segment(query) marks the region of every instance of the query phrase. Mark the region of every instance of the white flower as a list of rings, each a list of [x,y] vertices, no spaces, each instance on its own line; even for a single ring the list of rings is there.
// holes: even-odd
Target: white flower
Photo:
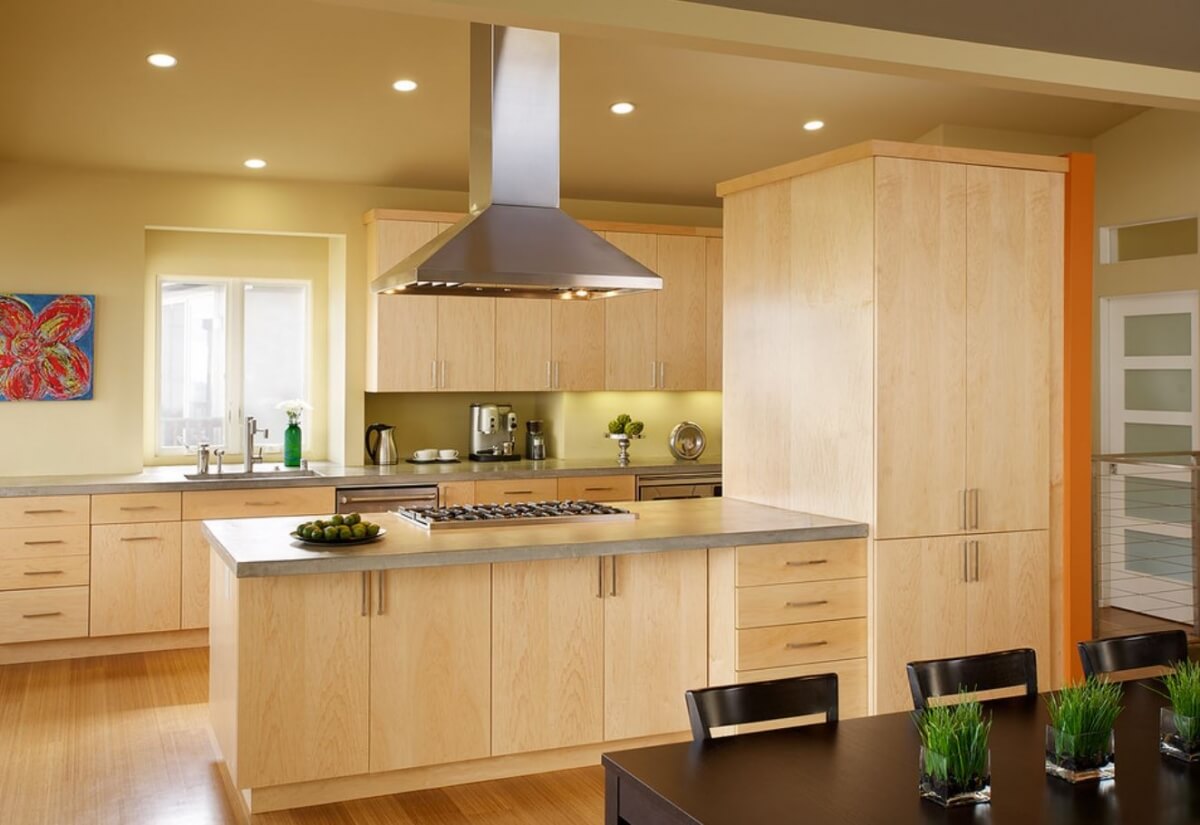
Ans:
[[[282,410],[292,419],[298,418],[305,411],[314,409],[309,403],[301,399],[292,399],[279,402],[275,407],[278,410]]]

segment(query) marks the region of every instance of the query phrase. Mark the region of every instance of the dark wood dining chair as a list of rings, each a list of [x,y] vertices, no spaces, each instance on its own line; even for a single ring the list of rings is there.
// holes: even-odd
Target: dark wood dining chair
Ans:
[[[838,679],[835,673],[788,678],[752,683],[687,690],[686,699],[693,737],[697,741],[712,739],[712,728],[769,721],[824,713],[827,721],[836,721],[838,717]]]
[[[914,706],[918,711],[928,708],[931,700],[940,697],[957,695],[964,691],[975,693],[1011,687],[1024,687],[1026,695],[1037,695],[1037,671],[1035,651],[1030,647],[971,656],[912,662],[907,665],[908,679]]]
[[[1078,649],[1085,676],[1092,676],[1155,667],[1171,668],[1175,663],[1188,659],[1188,645],[1186,633],[1181,630],[1164,631],[1079,642]]]

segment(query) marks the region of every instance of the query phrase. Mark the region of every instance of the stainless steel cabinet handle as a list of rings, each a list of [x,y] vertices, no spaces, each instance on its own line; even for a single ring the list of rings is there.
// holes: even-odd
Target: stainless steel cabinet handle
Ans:
[[[271,501],[245,501],[246,506],[260,507],[261,506],[278,506],[284,503],[278,500]]]
[[[600,486],[598,487],[584,487],[584,492],[612,491],[614,488],[611,486]]]
[[[62,540],[33,540],[31,541],[25,541],[22,543],[26,546],[58,545],[66,543]]]
[[[531,490],[507,490],[503,492],[506,495],[530,495],[534,492]]]
[[[138,506],[121,506],[119,509],[124,512],[130,512],[154,510],[159,509],[157,505],[142,505]]]
[[[598,598],[603,598],[604,561],[604,556],[597,556],[598,564],[597,566],[598,570],[597,589],[596,596]]]
[[[827,559],[816,559],[814,560],[789,560],[786,562],[786,566],[809,566],[829,563]]]
[[[155,541],[159,541],[159,537],[155,536],[132,536],[128,537],[121,537],[120,542],[134,542]]]
[[[616,597],[618,595],[617,588],[617,565],[618,557],[614,556],[611,559],[611,571],[610,592],[610,596]]]
[[[967,529],[968,522],[967,511],[967,503],[968,493],[966,489],[962,489],[960,492],[960,510],[959,529],[963,530]]]
[[[361,616],[365,617],[369,615],[370,589],[370,571],[362,571],[362,578],[361,589],[362,595],[361,612]]]
[[[979,494],[980,493],[979,488],[973,488],[971,492],[972,494],[972,508],[971,529],[979,529],[979,517],[980,513]]]
[[[963,582],[970,582],[968,563],[968,546],[969,542],[963,541],[961,544],[963,567]]]
[[[62,513],[66,511],[60,508],[50,508],[48,509],[30,509],[24,510],[24,514],[29,515],[38,515]]]
[[[63,615],[62,611],[54,611],[52,612],[45,612],[25,614],[22,615],[23,618],[28,619],[51,617]]]
[[[553,388],[557,389],[560,385],[560,363],[557,361],[553,361]]]
[[[802,601],[790,601],[786,602],[786,607],[793,608],[799,608],[824,605],[829,603],[827,599],[818,599],[820,600]]]
[[[440,388],[446,388],[446,361],[442,359],[441,364]]]
[[[29,576],[56,575],[65,573],[63,570],[45,570],[43,571],[25,571],[22,575]]]
[[[377,615],[383,615],[385,611],[385,594],[386,570],[380,570],[378,573],[378,581],[377,596],[378,602],[376,612]]]
[[[431,388],[437,388],[437,359],[431,361]]]
[[[980,542],[977,540],[972,542],[974,562],[974,570],[973,581],[979,582],[980,578],[980,554],[979,552]]]
[[[655,361],[650,362],[651,366],[651,377],[650,388],[656,388],[657,365]]]
[[[658,388],[665,389],[665,362],[660,360],[658,367]]]
[[[829,643],[825,640],[820,641],[799,643],[793,642],[786,643],[786,649],[803,649],[824,646]]]
[[[548,360],[546,363],[546,388],[552,388],[553,384],[552,375],[552,362]]]

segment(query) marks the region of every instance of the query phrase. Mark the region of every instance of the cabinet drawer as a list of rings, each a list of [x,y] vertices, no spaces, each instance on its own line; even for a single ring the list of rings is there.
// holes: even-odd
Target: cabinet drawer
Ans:
[[[558,497],[558,479],[525,479],[523,480],[497,481],[476,481],[476,501],[480,504],[534,502],[552,500]]]
[[[119,635],[180,629],[181,616],[181,522],[163,522],[139,524],[96,526],[92,528],[90,631],[91,636]]]
[[[0,498],[0,524],[7,528],[61,525],[85,525],[89,523],[90,497],[85,495],[78,496],[57,496]]]
[[[54,556],[87,555],[89,551],[89,528],[85,525],[0,529],[0,560]]]
[[[91,505],[91,523],[96,524],[106,524],[148,522],[179,520],[181,512],[181,493],[146,493],[99,495],[92,496]]]
[[[741,547],[736,548],[736,586],[746,586],[862,577],[866,577],[866,539],[850,539],[846,540],[805,542]]]
[[[74,556],[13,559],[0,559],[0,591],[32,589],[87,585],[89,578],[89,558],[83,554]]]
[[[744,683],[829,673],[836,673],[838,678],[839,718],[844,719],[866,716],[868,708],[866,658],[834,661],[739,672],[736,676],[737,683]]]
[[[23,590],[0,593],[0,644],[67,638],[84,637],[88,635],[88,587],[82,586],[48,589]]]
[[[865,617],[867,600],[866,579],[843,579],[814,582],[795,583],[736,589],[736,628],[749,628]]]
[[[631,501],[635,499],[635,478],[631,475],[619,475],[615,476],[591,476],[559,478],[557,482],[557,495],[560,500],[586,500],[598,502],[623,501]]]
[[[319,487],[315,488],[271,488],[267,489],[183,492],[182,497],[182,519],[189,520],[266,517],[273,516],[331,514],[335,509],[335,497],[333,488]]]
[[[748,670],[802,664],[813,662],[865,657],[867,633],[865,618],[737,630],[737,670]]]

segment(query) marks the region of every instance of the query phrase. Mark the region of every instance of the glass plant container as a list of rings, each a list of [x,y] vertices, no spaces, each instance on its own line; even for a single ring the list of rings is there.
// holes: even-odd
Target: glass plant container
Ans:
[[[919,791],[922,798],[930,800],[948,808],[988,803],[991,798],[990,750],[987,755],[984,776],[970,776],[965,780],[950,776],[946,757],[921,747],[920,752],[920,772]]]
[[[1048,774],[1072,783],[1111,779],[1115,778],[1115,736],[1112,730],[1074,735],[1063,733],[1051,726],[1047,726],[1045,742],[1045,769]]]
[[[289,422],[284,434],[283,462],[285,467],[296,468],[301,467],[302,447],[302,434],[298,417],[289,416]]]
[[[1189,763],[1200,761],[1200,717],[1188,717],[1179,715],[1171,708],[1161,708],[1160,713],[1160,727],[1159,748],[1160,752],[1170,757]]]

